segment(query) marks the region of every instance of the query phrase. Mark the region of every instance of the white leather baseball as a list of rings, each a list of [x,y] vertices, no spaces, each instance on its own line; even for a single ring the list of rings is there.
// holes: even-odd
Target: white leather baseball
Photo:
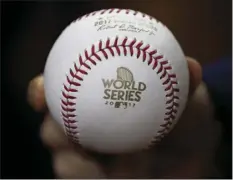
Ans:
[[[50,51],[45,68],[44,75],[45,94],[48,107],[54,119],[63,126],[66,133],[74,142],[78,143],[85,148],[104,153],[117,153],[134,151],[143,149],[148,147],[155,142],[160,141],[173,128],[184,109],[187,100],[189,85],[189,76],[187,64],[185,57],[177,41],[169,30],[161,23],[155,19],[143,13],[134,10],[116,9],[109,9],[93,12],[82,17],[71,23],[61,34]]]

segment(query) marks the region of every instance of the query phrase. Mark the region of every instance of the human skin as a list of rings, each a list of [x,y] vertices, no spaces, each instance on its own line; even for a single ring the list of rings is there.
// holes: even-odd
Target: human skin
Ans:
[[[49,148],[52,154],[54,172],[57,178],[203,178],[208,176],[212,176],[217,173],[214,163],[214,158],[221,134],[221,126],[213,117],[214,108],[205,85],[202,81],[202,69],[199,63],[192,58],[187,57],[190,77],[190,88],[189,99],[185,110],[174,129],[158,144],[147,150],[128,154],[120,154],[110,155],[100,154],[86,150],[79,146],[70,142],[63,130],[50,115],[46,105],[43,83],[43,75],[40,75],[31,80],[28,87],[28,101],[35,111],[46,113],[42,124],[40,133],[41,139],[45,145]]]

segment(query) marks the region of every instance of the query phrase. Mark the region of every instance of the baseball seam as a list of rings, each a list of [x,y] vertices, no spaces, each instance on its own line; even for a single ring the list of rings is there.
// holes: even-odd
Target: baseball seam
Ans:
[[[84,15],[76,19],[75,21],[79,21],[83,19],[84,18],[86,18],[97,15],[98,13],[99,15],[108,14],[116,13],[118,14],[120,13],[131,14],[135,16],[142,15],[140,16],[144,18],[147,17],[151,20],[155,20],[158,21],[151,16],[142,12],[129,9],[121,9],[115,8],[111,8],[109,9],[104,9],[92,12]]]
[[[178,83],[176,78],[176,74],[172,73],[172,68],[168,60],[164,59],[164,56],[159,54],[156,49],[151,49],[150,45],[136,39],[130,39],[130,40],[126,37],[122,40],[117,36],[112,39],[108,38],[105,40],[101,40],[96,44],[92,44],[90,51],[85,50],[83,55],[80,54],[79,59],[79,68],[75,61],[72,68],[70,68],[69,72],[66,76],[66,80],[63,86],[61,101],[61,115],[63,120],[66,133],[74,142],[79,143],[79,139],[78,120],[76,120],[76,101],[77,97],[76,93],[79,93],[79,88],[84,80],[84,77],[89,74],[87,71],[91,70],[91,65],[96,66],[100,60],[102,62],[101,53],[106,61],[110,56],[125,56],[129,55],[132,56],[136,56],[136,58],[141,60],[149,66],[151,66],[153,70],[155,70],[161,81],[164,87],[166,103],[166,108],[164,118],[164,123],[160,125],[161,129],[158,131],[156,136],[152,139],[151,144],[159,141],[169,132],[174,120],[175,120],[177,113],[177,109],[179,105],[179,98],[177,94],[179,92]]]

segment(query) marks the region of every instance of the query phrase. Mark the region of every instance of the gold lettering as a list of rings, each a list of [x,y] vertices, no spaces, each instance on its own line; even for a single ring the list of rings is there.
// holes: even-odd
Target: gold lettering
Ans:
[[[140,97],[141,93],[142,92],[138,91],[135,93],[136,98],[134,100],[138,102],[141,100],[141,95]]]
[[[124,100],[124,96],[125,92],[120,90],[119,89],[118,96],[118,100]]]
[[[139,82],[138,90],[140,91],[144,91],[146,88],[146,84],[142,82]]]
[[[112,100],[117,100],[117,95],[118,91],[116,90],[112,90],[111,97]]]
[[[104,92],[105,96],[102,98],[107,99],[111,98],[110,97],[110,94],[111,90],[109,89],[105,89]]]
[[[134,95],[134,91],[129,91],[129,96],[128,100],[130,101],[134,101],[133,97]]]

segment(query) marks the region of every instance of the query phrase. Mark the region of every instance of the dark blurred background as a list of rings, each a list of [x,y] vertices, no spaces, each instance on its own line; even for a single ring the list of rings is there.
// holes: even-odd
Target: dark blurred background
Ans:
[[[39,127],[43,118],[43,114],[35,113],[29,106],[26,101],[27,86],[30,80],[35,76],[43,72],[44,67],[47,56],[54,42],[63,29],[78,17],[84,14],[98,9],[115,7],[118,8],[129,8],[142,11],[155,17],[166,25],[174,34],[180,43],[186,55],[195,57],[203,66],[225,56],[231,55],[231,50],[232,40],[231,35],[232,31],[231,10],[232,6],[230,0],[163,0],[111,1],[96,1],[92,0],[87,2],[11,2],[1,2],[1,71],[2,79],[1,90],[1,110],[2,114],[1,123],[1,168],[2,178],[54,178],[50,158],[50,154],[42,144],[39,138]]]

